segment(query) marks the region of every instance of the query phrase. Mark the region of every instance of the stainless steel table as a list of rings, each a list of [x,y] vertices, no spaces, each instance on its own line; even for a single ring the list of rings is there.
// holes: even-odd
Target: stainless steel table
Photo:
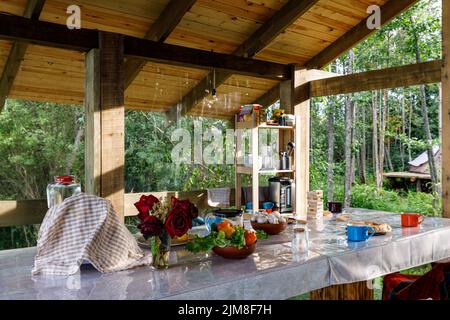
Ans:
[[[374,237],[364,243],[347,243],[345,236],[345,224],[327,220],[310,222],[310,249],[307,254],[294,255],[291,250],[292,229],[288,228],[284,233],[259,242],[256,252],[245,260],[231,261],[212,255],[193,255],[180,248],[171,252],[172,265],[168,270],[156,271],[150,267],[143,267],[125,271],[107,274],[102,274],[89,266],[83,266],[78,274],[68,277],[31,276],[31,270],[36,249],[32,248],[0,251],[0,299],[283,299],[332,285],[351,283],[368,280],[383,275],[450,257],[450,219],[427,218],[420,228],[401,228],[399,215],[365,210],[354,209],[350,211],[353,219],[387,222],[393,226],[393,232],[384,236]]]

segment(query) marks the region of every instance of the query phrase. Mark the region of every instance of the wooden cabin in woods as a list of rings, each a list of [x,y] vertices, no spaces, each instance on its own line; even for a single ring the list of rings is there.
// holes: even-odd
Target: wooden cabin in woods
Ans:
[[[431,178],[429,166],[428,151],[425,151],[413,160],[409,162],[409,170],[406,172],[394,172],[384,173],[383,175],[388,181],[392,188],[410,190],[415,188],[416,191],[421,191],[430,192],[431,190],[429,183],[431,182]],[[433,148],[433,152],[438,171],[439,173],[441,169],[441,153],[440,146],[436,145]]]
[[[413,160],[407,163],[411,166],[409,168],[409,172],[414,173],[430,174],[429,167],[428,151],[425,151]],[[436,163],[438,167],[440,167],[441,159],[441,154],[440,147],[436,145],[436,146],[433,147],[433,152],[435,160],[435,164]]]

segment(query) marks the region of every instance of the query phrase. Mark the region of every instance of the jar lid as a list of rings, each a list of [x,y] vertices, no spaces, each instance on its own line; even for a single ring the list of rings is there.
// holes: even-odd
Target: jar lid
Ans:
[[[230,218],[242,216],[243,212],[242,210],[230,209],[217,209],[219,210],[214,210],[214,215],[218,217]]]
[[[300,233],[305,232],[305,229],[303,228],[295,228],[294,231],[294,233]]]
[[[54,180],[56,183],[65,184],[69,184],[74,182],[75,180],[75,176],[69,175],[65,175],[63,176],[56,176],[55,175]]]

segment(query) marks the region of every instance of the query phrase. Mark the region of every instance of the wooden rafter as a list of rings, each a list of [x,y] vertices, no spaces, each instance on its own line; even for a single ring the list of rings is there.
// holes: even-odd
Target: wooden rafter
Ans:
[[[441,66],[442,62],[439,60],[422,63],[365,72],[358,73],[323,79],[313,81],[309,83],[310,97],[328,96],[366,91],[412,86],[416,85],[441,82]]]
[[[171,0],[167,6],[163,10],[157,19],[152,25],[150,29],[147,33],[144,38],[153,41],[163,43],[173,30],[174,30],[185,14],[192,7],[196,0]],[[125,64],[125,86],[126,88],[131,84],[142,69],[146,65],[146,60],[133,58],[129,58]]]
[[[304,66],[310,69],[320,69],[322,68],[337,58],[342,54],[362,41],[378,29],[369,29],[367,26],[367,19],[365,19],[317,55],[308,61]],[[381,7],[381,25],[384,25],[409,8],[419,0],[391,0]]]
[[[355,46],[377,30],[378,29],[367,29],[367,19],[365,19],[318,54],[303,65],[305,68],[312,69],[321,69],[348,50]],[[389,22],[397,16],[415,4],[419,0],[389,0],[381,9],[381,24],[382,26]],[[270,104],[275,103],[279,98],[279,96],[275,98],[272,93]],[[265,93],[263,96],[257,99],[257,101],[263,100],[266,101],[268,96]]]
[[[288,65],[218,53],[158,42],[114,33],[123,38],[125,55],[131,57],[167,64],[209,69],[213,68],[239,74],[278,80],[285,80],[290,78],[290,69]],[[86,52],[93,48],[99,48],[99,31],[90,29],[70,30],[64,25],[40,21],[34,21],[21,17],[4,14],[0,14],[0,39],[28,42],[51,47],[55,47]]]
[[[277,85],[265,93],[254,102],[255,104],[259,104],[263,106],[269,106],[276,102],[279,99],[280,95],[280,86],[279,84]]]
[[[312,7],[319,0],[290,0],[264,24],[233,52],[233,55],[245,57],[252,57],[268,45],[281,33]],[[181,104],[177,104],[171,107],[167,113],[168,119],[172,120],[179,116],[183,116],[202,99],[208,94],[207,90],[211,87],[212,72],[211,72],[188,93],[181,99]],[[225,82],[232,74],[228,72],[216,72],[216,76],[215,83],[217,87]]]
[[[200,68],[222,70],[239,74],[278,80],[285,80],[290,78],[289,65],[235,56],[234,55],[217,53],[175,45],[160,43],[154,41],[113,33],[123,38],[125,56],[168,64]],[[99,48],[99,31],[90,29],[70,30],[64,25],[40,21],[34,21],[22,17],[3,14],[0,14],[0,39],[28,42],[51,47],[55,47],[86,52],[93,48]]]
[[[0,79],[0,111],[1,111],[19,70],[20,69],[20,65],[25,55],[28,44],[19,42],[14,42],[12,46],[3,71],[2,75]],[[24,17],[34,20],[38,20],[46,0],[29,0],[23,14]]]

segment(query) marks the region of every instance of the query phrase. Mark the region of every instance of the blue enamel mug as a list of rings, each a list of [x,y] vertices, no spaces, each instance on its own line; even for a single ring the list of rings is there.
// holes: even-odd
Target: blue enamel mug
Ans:
[[[348,241],[355,242],[359,242],[366,241],[372,237],[376,232],[374,228],[369,226],[349,225],[347,227],[347,237]]]

